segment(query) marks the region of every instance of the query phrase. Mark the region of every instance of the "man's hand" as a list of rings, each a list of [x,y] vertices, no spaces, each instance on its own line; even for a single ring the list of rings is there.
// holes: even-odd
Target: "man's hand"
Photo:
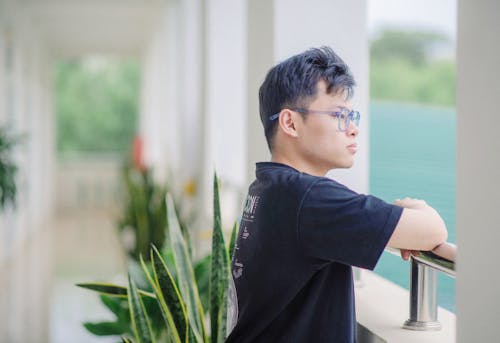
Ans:
[[[411,198],[405,197],[407,198],[402,199],[398,199],[393,203],[399,206],[404,208],[415,209],[422,209],[430,206],[423,200]]]
[[[439,256],[451,261],[455,262],[456,260],[457,249],[455,245],[451,243],[447,242],[441,244],[433,249],[432,252]]]
[[[400,250],[402,259],[406,261],[407,260],[409,259],[411,255],[415,256],[419,256],[419,251],[413,250],[402,249]]]

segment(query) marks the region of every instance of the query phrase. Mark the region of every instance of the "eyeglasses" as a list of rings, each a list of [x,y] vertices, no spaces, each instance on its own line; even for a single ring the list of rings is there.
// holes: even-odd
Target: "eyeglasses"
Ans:
[[[359,126],[360,116],[359,111],[350,110],[346,108],[343,108],[339,111],[331,111],[311,110],[299,108],[293,108],[290,110],[305,114],[324,114],[332,116],[338,118],[338,127],[339,131],[345,132],[349,126],[352,121],[358,127]],[[272,121],[278,118],[280,113],[276,113],[269,117],[269,120]]]

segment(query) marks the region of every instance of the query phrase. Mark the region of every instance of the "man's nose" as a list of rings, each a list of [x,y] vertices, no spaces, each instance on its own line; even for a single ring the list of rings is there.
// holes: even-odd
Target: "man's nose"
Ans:
[[[350,136],[356,137],[359,133],[359,129],[358,127],[355,123],[351,121],[346,131],[347,135]]]

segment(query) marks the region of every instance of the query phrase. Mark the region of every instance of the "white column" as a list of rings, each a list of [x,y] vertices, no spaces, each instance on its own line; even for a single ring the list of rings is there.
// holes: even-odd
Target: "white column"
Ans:
[[[246,56],[245,33],[245,0],[212,0],[206,2],[205,45],[206,49],[205,72],[205,121],[204,141],[205,161],[203,170],[205,197],[210,216],[212,212],[212,193],[213,172],[216,170],[222,182],[221,195],[223,222],[224,227],[231,227],[239,212],[239,192],[244,183],[245,153],[244,123],[245,119],[245,64]]]
[[[51,72],[49,58],[46,54],[42,39],[34,31],[27,40],[26,53],[28,55],[26,68],[27,72],[26,76],[25,99],[26,105],[25,124],[26,130],[29,134],[26,142],[27,150],[27,170],[36,172],[28,172],[29,197],[28,202],[31,217],[28,223],[28,231],[39,229],[49,218],[52,212],[52,178],[51,167],[54,163],[53,155],[55,150],[54,142],[55,138],[54,126],[55,117],[50,106],[52,84],[49,76]]]
[[[7,119],[7,76],[6,63],[5,59],[7,51],[7,45],[6,41],[7,37],[7,30],[4,24],[2,19],[2,15],[0,14],[0,126],[3,127],[6,125]],[[0,211],[0,241],[5,242],[5,230],[6,225],[5,221],[5,215]],[[5,253],[4,244],[0,243],[0,264],[4,257]],[[4,9],[0,1],[0,13],[2,13]]]
[[[204,215],[211,207],[210,199],[206,185],[206,181],[210,172],[204,168],[205,164],[204,154],[205,146],[205,84],[205,0],[185,0],[180,2],[179,13],[179,52],[178,67],[180,71],[178,85],[179,91],[179,145],[181,160],[180,169],[176,176],[176,181],[180,187],[179,191],[183,194],[183,208],[185,215],[196,212],[203,215],[198,221],[192,222],[190,227],[192,236],[195,240],[194,245],[198,244],[199,231],[209,226],[210,222]],[[195,189],[194,193],[186,192],[185,189]],[[197,254],[199,249],[195,248]]]
[[[43,174],[39,177],[39,181],[42,185],[40,192],[40,205],[42,208],[42,222],[47,222],[51,219],[54,212],[55,202],[55,183],[54,176],[56,161],[56,117],[54,103],[52,68],[53,61],[46,48],[42,48],[40,55],[39,85],[40,97],[40,105],[41,117],[40,130],[42,130],[41,145],[43,149],[40,163]]]
[[[500,70],[498,64],[500,60],[500,46],[497,41],[500,36],[500,23],[497,18],[500,11],[500,2],[485,0],[471,1],[459,0],[458,9],[457,74],[457,237],[458,250],[456,299],[457,303],[457,334],[458,342],[498,342],[498,329],[500,302],[499,290],[500,280],[497,265],[500,258],[500,251],[498,247],[500,240],[498,198],[500,194],[499,172],[500,168],[500,138],[499,134],[500,122],[498,98],[500,91]]]
[[[264,79],[266,73],[276,63],[312,47],[329,46],[350,66],[358,85],[355,90],[355,95],[352,100],[353,106],[362,113],[361,130],[358,140],[359,150],[354,167],[349,170],[332,171],[329,175],[362,193],[368,192],[368,158],[369,154],[368,137],[368,100],[369,81],[368,74],[368,42],[366,13],[367,9],[365,0],[345,1],[338,0],[330,1],[314,0],[306,2],[298,0],[248,1],[248,70],[247,169],[248,182],[254,178],[255,162],[269,160],[269,156],[258,111],[258,88]]]
[[[213,210],[213,176],[215,170],[222,181],[221,194],[222,221],[225,228],[230,228],[239,214],[239,194],[244,183],[245,151],[244,153],[245,86],[245,0],[208,0],[197,6],[201,11],[198,45],[199,57],[195,60],[201,63],[200,68],[194,70],[201,72],[197,79],[201,86],[201,95],[197,119],[199,124],[200,136],[192,151],[199,167],[198,205],[200,218],[196,227],[199,233],[197,237],[197,256],[203,256],[210,244]],[[185,97],[193,93],[193,85],[185,85]],[[185,132],[185,138],[194,133],[188,128]],[[196,95],[192,101],[197,101]],[[189,60],[185,57],[184,63]]]
[[[34,231],[41,228],[43,223],[51,214],[50,188],[52,175],[54,130],[52,108],[46,105],[51,102],[50,95],[52,85],[49,79],[49,59],[44,48],[44,42],[30,16],[30,12],[26,12],[12,4],[4,9],[10,14],[6,17],[2,11],[0,17],[0,125],[8,125],[13,134],[21,134],[25,136],[15,150],[15,160],[18,166],[18,180],[17,206],[15,211],[9,210],[0,217],[0,235],[5,246],[2,250],[6,254],[20,244]]]
[[[181,183],[197,180],[202,176],[202,162],[200,158],[200,150],[202,146],[202,125],[204,77],[204,48],[203,44],[204,38],[204,24],[203,1],[197,0],[185,0],[180,2],[179,15],[179,52],[178,67],[180,71],[178,86],[179,90],[179,144],[180,153],[182,160],[180,170]]]
[[[140,131],[145,141],[145,156],[148,164],[154,166],[156,176],[160,179],[165,179],[167,173],[173,173],[174,175],[178,172],[181,159],[180,153],[179,124],[179,89],[178,82],[180,73],[178,61],[179,54],[178,49],[179,42],[178,31],[178,1],[168,1],[162,14],[160,22],[144,56],[142,97],[140,125]]]
[[[6,28],[2,24],[0,20],[0,126],[4,126],[6,123],[6,70],[5,66],[6,44]]]
[[[247,0],[247,7],[247,98],[246,102],[247,106],[246,117],[246,178],[247,184],[255,178],[255,163],[261,161],[268,161],[270,157],[259,113],[258,92],[259,88],[263,81],[268,70],[276,63],[275,40],[275,13],[274,2],[270,0]]]
[[[24,92],[25,80],[23,76],[23,71],[26,55],[24,52],[24,43],[23,38],[20,32],[20,27],[24,20],[24,18],[15,15],[16,19],[15,25],[12,26],[12,69],[10,89],[11,91],[11,104],[9,112],[9,126],[14,134],[25,133],[24,129]],[[26,198],[27,194],[26,183],[26,170],[25,165],[27,148],[25,147],[21,150],[18,146],[14,154],[14,160],[18,167],[16,178],[17,184],[16,205],[17,205],[13,218],[8,240],[11,245],[10,247],[13,251],[19,243],[20,237],[24,234],[26,218],[28,209],[26,205]]]

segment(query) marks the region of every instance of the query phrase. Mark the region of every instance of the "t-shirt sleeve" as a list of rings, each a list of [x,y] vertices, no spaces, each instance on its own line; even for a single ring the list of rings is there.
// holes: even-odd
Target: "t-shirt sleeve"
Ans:
[[[305,255],[327,261],[333,261],[372,270],[374,269],[398,222],[403,209],[398,206],[390,204],[374,196],[359,194],[332,180],[323,178],[311,186],[304,196],[299,211],[298,218],[297,237]]]

